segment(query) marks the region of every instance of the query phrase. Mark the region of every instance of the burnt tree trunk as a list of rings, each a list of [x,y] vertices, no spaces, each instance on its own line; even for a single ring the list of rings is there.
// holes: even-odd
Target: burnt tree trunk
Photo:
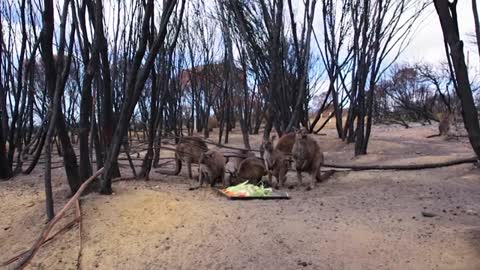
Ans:
[[[245,148],[249,149],[251,148],[249,138],[250,127],[249,124],[251,121],[249,111],[249,92],[248,86],[246,78],[247,78],[247,68],[246,57],[245,53],[243,49],[240,50],[240,61],[242,68],[241,85],[243,92],[243,98],[239,102],[240,106],[239,115],[239,119],[242,136]],[[252,104],[250,104],[250,107],[252,107]]]
[[[60,133],[58,122],[65,120],[61,118],[62,107],[61,109],[60,101],[70,69],[71,58],[73,51],[73,46],[75,31],[73,23],[71,29],[68,56],[65,63],[64,57],[65,43],[65,27],[68,10],[69,1],[64,1],[60,26],[60,44],[58,50],[59,57],[54,61],[52,45],[54,27],[53,0],[44,0],[44,6],[43,21],[44,25],[42,31],[42,55],[46,68],[46,82],[51,96],[50,115],[50,119],[46,137],[46,143],[45,150],[46,160],[44,178],[46,198],[46,202],[47,216],[50,221],[54,217],[53,207],[53,200],[51,182],[51,156],[52,140],[56,126]],[[72,171],[67,168],[69,160],[66,160],[68,154],[65,152],[64,160],[64,164],[67,171],[67,175],[72,193],[75,193],[79,186],[77,182],[71,182],[71,180],[78,180],[78,174],[76,179],[70,178]],[[65,128],[62,135],[68,137]],[[74,151],[72,156],[76,157]]]
[[[475,30],[476,39],[478,51],[478,52],[480,56],[480,19],[478,13],[477,4],[477,0],[472,0],[472,9],[474,18]]]
[[[54,96],[57,88],[61,97],[65,88],[65,84],[70,71],[70,67],[71,55],[73,51],[73,44],[70,44],[69,53],[66,63],[64,58],[65,40],[65,27],[69,0],[64,5],[63,15],[60,27],[60,37],[62,37],[59,47],[57,61],[55,61],[53,54],[52,43],[54,27],[53,16],[53,2],[46,0],[45,5],[46,14],[44,14],[44,26],[41,33],[42,37],[41,45],[42,53],[42,57],[45,64],[45,71],[47,86],[47,91],[51,99],[54,100]],[[76,192],[81,184],[78,172],[78,167],[75,153],[71,144],[62,110],[62,106],[59,103],[58,106],[51,108],[56,110],[57,116],[54,121],[56,126],[58,136],[62,145],[63,151],[64,166],[67,176],[67,180],[72,193]],[[73,43],[74,35],[73,37],[75,27],[72,26],[70,43]]]
[[[0,130],[0,179],[8,179],[13,176],[12,175],[12,171],[8,161],[6,150],[5,143],[4,135],[2,130]],[[1,92],[4,89],[0,89]]]
[[[107,155],[105,165],[105,171],[101,183],[100,194],[112,194],[111,181],[113,174],[114,164],[117,164],[117,160],[123,138],[127,132],[129,123],[136,104],[140,96],[141,92],[150,72],[158,51],[163,47],[165,37],[167,33],[167,24],[175,6],[177,0],[168,0],[165,4],[164,9],[162,13],[161,24],[159,28],[159,32],[154,41],[154,43],[144,63],[143,67],[141,67],[145,54],[149,31],[148,31],[150,19],[153,14],[153,0],[148,0],[142,25],[142,32],[138,49],[135,55],[133,64],[130,72],[124,100],[120,114],[119,120],[112,138],[112,143]]]
[[[8,137],[9,147],[8,152],[9,166],[12,168],[14,160],[14,155],[17,144],[21,140],[18,140],[22,133],[21,128],[21,121],[22,116],[19,111],[20,101],[22,94],[24,86],[23,69],[24,65],[23,65],[25,57],[27,40],[25,9],[26,1],[22,0],[20,8],[21,29],[22,33],[21,46],[19,53],[18,66],[16,82],[17,82],[14,94],[13,92],[14,101],[13,112],[11,109],[11,125],[8,131],[9,133]],[[13,89],[13,82],[12,87]]]
[[[4,82],[2,78],[2,72],[0,72],[0,123],[1,127],[0,132],[0,179],[9,179],[12,175],[12,173],[7,156],[7,151],[5,143],[6,143],[5,136],[6,127],[8,127],[8,124],[5,125],[7,118],[6,120],[7,115],[6,98],[4,86]],[[3,25],[2,16],[0,12],[0,59],[3,59]],[[2,64],[0,60],[0,69]]]
[[[155,136],[156,132],[156,119],[158,116],[158,101],[157,101],[159,93],[159,87],[157,84],[157,75],[155,71],[155,67],[153,67],[151,75],[152,80],[151,91],[152,94],[151,99],[151,106],[150,117],[148,125],[148,136],[147,153],[144,158],[142,163],[142,167],[140,172],[138,176],[140,178],[145,178],[145,180],[149,180],[149,174],[152,167],[152,163],[154,155],[153,146]]]
[[[80,109],[79,135],[80,149],[80,164],[79,168],[80,178],[82,182],[89,178],[92,173],[92,168],[89,153],[89,137],[91,122],[90,118],[92,114],[92,84],[95,74],[98,70],[99,62],[99,37],[100,33],[99,24],[103,24],[101,17],[98,13],[102,13],[101,2],[97,0],[95,12],[93,16],[94,20],[94,38],[92,46],[91,58],[90,59],[87,51],[84,56],[84,61],[86,64],[86,69],[82,84],[82,89]],[[84,39],[88,38],[87,33],[84,33]],[[87,1],[87,5],[92,5],[91,1]],[[79,15],[85,17],[85,13]],[[98,6],[100,3],[100,9]],[[88,50],[88,47],[84,49]]]
[[[160,141],[161,137],[161,131],[158,136],[157,136],[160,118],[163,115],[159,113],[163,108],[163,100],[159,101],[160,87],[168,88],[168,84],[170,75],[170,69],[166,70],[173,61],[173,55],[179,35],[181,24],[180,22],[183,16],[185,2],[182,2],[179,21],[176,28],[176,32],[167,52],[167,63],[163,64],[162,74],[167,76],[161,76],[162,80],[157,80],[157,74],[154,66],[152,69],[152,94],[151,101],[152,105],[149,125],[148,128],[148,142],[147,153],[142,164],[142,169],[139,176],[148,180],[151,169],[154,164],[154,159],[158,163],[160,149],[158,149],[158,156],[154,151],[154,146],[155,140]],[[155,30],[152,19],[152,32]],[[150,41],[153,45],[153,34]],[[163,53],[161,59],[165,59]],[[159,103],[161,103],[160,110],[159,109]],[[180,122],[180,129],[182,124]]]
[[[463,50],[463,42],[459,36],[458,24],[456,12],[456,5],[457,1],[451,3],[447,0],[435,0],[434,3],[440,22],[445,40],[450,51],[449,57],[451,57],[454,69],[455,77],[458,86],[457,93],[462,105],[462,114],[465,127],[468,133],[471,145],[478,158],[480,158],[480,129],[477,109],[476,109],[470,84],[467,67],[465,63],[465,58]]]
[[[109,53],[108,50],[108,43],[105,37],[105,33],[103,25],[103,6],[101,0],[97,0],[96,6],[94,10],[89,9],[91,14],[95,14],[99,21],[98,25],[98,42],[101,65],[101,71],[103,87],[103,91],[101,107],[101,116],[98,120],[101,125],[103,137],[102,136],[103,145],[95,150],[97,151],[103,149],[104,153],[103,156],[105,161],[107,153],[110,149],[110,145],[111,145],[115,121],[113,116],[114,112],[113,107],[113,91],[110,67],[110,62],[108,58]],[[120,171],[116,160],[112,165],[112,172],[114,177],[120,177]],[[115,63],[117,58],[117,52],[115,52]],[[116,69],[116,62],[112,68]],[[116,70],[113,71],[115,77],[116,75]]]

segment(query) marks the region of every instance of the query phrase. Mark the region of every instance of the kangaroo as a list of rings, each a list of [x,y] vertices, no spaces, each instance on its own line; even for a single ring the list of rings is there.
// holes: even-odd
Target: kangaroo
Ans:
[[[225,187],[226,185],[225,178],[224,173],[225,175],[225,166],[226,160],[224,156],[220,151],[211,150],[201,154],[199,162],[200,163],[199,172],[199,188],[203,185],[205,178],[208,178],[208,182],[209,182],[212,188],[215,184],[220,179]]]
[[[208,151],[208,147],[202,138],[194,136],[187,136],[180,139],[176,146],[175,158],[176,164],[174,174],[177,175],[180,173],[182,166],[182,161],[187,164],[188,173],[188,177],[193,180],[191,166],[192,163],[199,164],[201,154]]]
[[[440,136],[447,136],[450,130],[451,125],[454,121],[455,120],[454,115],[453,113],[448,113],[446,114],[445,114],[441,120],[440,120],[438,128],[439,128],[439,133],[437,134],[428,136],[427,138],[430,138]]]
[[[225,155],[227,162],[227,171],[230,173],[235,173],[238,169],[241,162],[247,158],[256,156],[253,153],[245,149],[246,150],[233,150],[225,153]]]
[[[276,188],[281,187],[283,187],[286,181],[286,175],[289,169],[291,164],[291,160],[290,155],[280,151],[274,151],[272,156],[271,159],[271,167],[269,171],[269,177],[268,181],[269,185],[275,186]],[[278,182],[274,185],[272,181],[272,176],[276,178]]]
[[[316,181],[321,181],[321,173],[320,169],[324,162],[324,155],[315,139],[311,138],[306,130],[301,130],[296,133],[295,138],[295,143],[292,150],[292,154],[296,169],[298,182],[302,185],[302,172],[306,172],[310,174],[311,180],[307,190],[314,189]]]
[[[246,159],[250,157],[255,157],[255,155],[251,152],[245,149],[246,150],[235,150],[225,153],[225,156],[227,160],[226,167],[225,165],[227,174],[228,172],[228,177],[226,177],[226,182],[228,186],[231,184],[231,180],[237,173],[241,163]]]
[[[242,179],[244,179],[252,181],[252,183],[257,184],[261,181],[263,176],[267,174],[267,172],[264,166],[264,163],[259,158],[255,157],[250,157],[248,158],[243,160],[239,165],[239,167],[236,173],[236,177]]]
[[[272,176],[275,176],[277,180],[277,185],[283,186],[286,179],[285,175],[288,171],[290,165],[289,160],[289,155],[291,154],[293,146],[295,142],[295,133],[293,132],[283,135],[274,146],[274,142],[276,138],[275,134],[268,140],[263,143],[264,150],[265,150],[263,159],[264,157],[265,168],[267,169],[268,179],[269,183],[272,183]]]

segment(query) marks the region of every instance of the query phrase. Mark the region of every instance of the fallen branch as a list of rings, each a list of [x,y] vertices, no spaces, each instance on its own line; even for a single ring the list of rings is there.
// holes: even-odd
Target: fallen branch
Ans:
[[[330,164],[326,163],[322,166],[326,167],[341,169],[349,169],[354,171],[369,170],[416,170],[437,168],[457,165],[469,163],[473,163],[478,162],[478,157],[471,157],[469,158],[462,158],[443,162],[427,164],[422,164],[400,165],[353,165],[355,164],[350,165],[346,165]]]
[[[42,247],[43,247],[53,240],[56,236],[60,234],[65,232],[75,225],[78,221],[77,219],[74,219],[66,225],[61,229],[56,232],[56,233],[49,237],[43,242]],[[2,267],[6,266],[16,261],[21,257],[28,253],[29,251],[30,250],[26,250],[6,261],[1,264]]]
[[[31,260],[37,252],[44,242],[47,237],[49,233],[53,228],[56,223],[64,216],[68,208],[74,204],[78,199],[82,193],[87,187],[90,183],[103,173],[104,168],[102,167],[83,183],[78,190],[70,199],[65,205],[46,226],[42,232],[37,240],[32,247],[15,266],[14,269],[23,269]]]
[[[82,239],[82,218],[80,201],[78,198],[76,201],[76,219],[78,220],[79,224],[79,250],[77,258],[77,265],[76,263],[77,270],[80,270],[81,268],[81,260],[83,244]]]
[[[218,147],[235,150],[246,151],[257,152],[261,152],[260,150],[254,149],[248,149],[230,146],[227,146],[222,144],[216,143],[208,139],[205,139],[204,137],[203,141],[207,144],[214,145]],[[175,136],[173,135],[166,138],[180,138],[184,140],[188,140],[188,138],[181,136]],[[176,144],[166,143],[165,144],[175,145]],[[149,148],[145,149],[143,150],[149,150],[147,149]],[[162,148],[161,146],[160,148]]]

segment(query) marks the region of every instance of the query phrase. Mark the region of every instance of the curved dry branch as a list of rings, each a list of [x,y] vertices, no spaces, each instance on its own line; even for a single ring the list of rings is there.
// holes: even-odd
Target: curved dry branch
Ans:
[[[20,260],[15,266],[14,269],[24,269],[31,260],[35,255],[43,244],[47,238],[49,233],[53,228],[58,221],[64,216],[66,212],[79,198],[82,193],[87,187],[90,183],[103,173],[104,169],[105,168],[101,168],[81,185],[77,191],[70,199],[65,205],[54,217],[50,222],[48,222],[46,226],[42,232],[39,237],[35,242],[30,250]]]
[[[442,162],[426,164],[397,165],[357,165],[353,164],[347,165],[329,164],[327,163],[322,166],[326,167],[340,169],[349,169],[354,171],[373,170],[417,170],[437,168],[458,165],[462,164],[479,162],[478,157],[472,157],[468,158],[463,158]]]

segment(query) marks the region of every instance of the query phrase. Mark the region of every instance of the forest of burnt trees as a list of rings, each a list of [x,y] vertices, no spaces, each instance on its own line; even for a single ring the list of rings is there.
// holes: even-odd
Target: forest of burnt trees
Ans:
[[[118,157],[121,152],[129,152],[131,137],[143,136],[147,152],[135,177],[148,179],[152,167],[159,166],[161,139],[201,133],[207,138],[213,121],[219,128],[219,143],[228,143],[230,131],[238,125],[242,132],[245,148],[250,148],[249,135],[261,133],[268,139],[273,129],[280,135],[302,126],[314,133],[320,133],[317,123],[324,112],[330,112],[327,117],[334,119],[338,138],[355,145],[355,155],[366,155],[373,123],[399,123],[407,127],[410,121],[438,121],[436,113],[456,110],[462,117],[475,153],[480,157],[480,131],[475,101],[475,84],[469,76],[456,13],[457,1],[377,0],[306,0],[302,2],[287,0],[225,0],[104,1],[2,0],[0,16],[0,178],[7,180],[18,174],[29,174],[41,162],[44,166],[44,177],[47,199],[52,200],[51,183],[52,155],[60,154],[72,194],[97,170],[103,167],[104,172],[97,188],[101,194],[112,194],[112,178],[119,176]],[[446,62],[437,65],[396,63],[425,17],[425,9],[434,4],[437,15],[428,18],[438,20],[444,34]],[[476,21],[476,42],[480,54],[480,29],[475,0],[471,0]],[[47,211],[49,218],[53,218],[53,205]]]

